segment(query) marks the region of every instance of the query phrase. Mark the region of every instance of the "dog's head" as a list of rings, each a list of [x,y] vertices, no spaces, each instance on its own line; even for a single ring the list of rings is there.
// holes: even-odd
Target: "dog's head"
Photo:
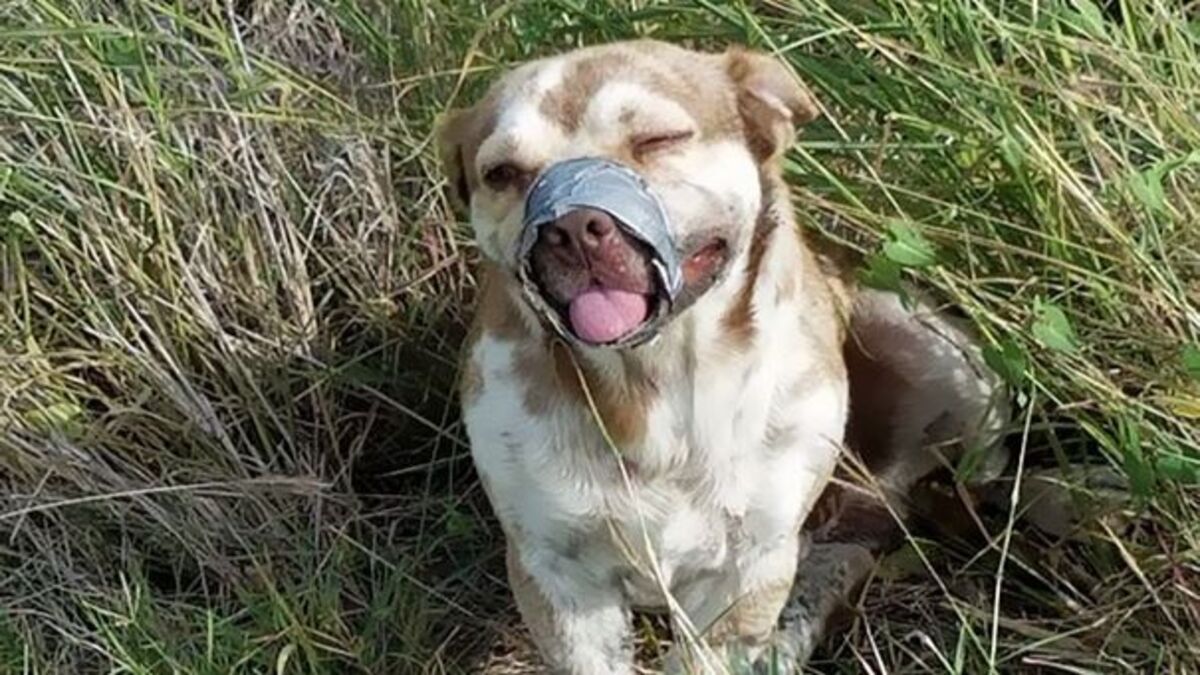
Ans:
[[[699,53],[659,42],[638,41],[587,48],[523,65],[505,74],[473,108],[451,112],[440,127],[440,152],[454,197],[468,209],[480,251],[515,280],[524,275],[543,312],[552,314],[553,323],[584,344],[620,344],[623,337],[643,331],[652,318],[676,314],[724,277],[723,272],[748,246],[763,203],[763,178],[778,170],[779,158],[792,140],[796,126],[818,116],[813,99],[777,59],[737,48],[722,54]],[[666,293],[661,256],[611,208],[587,207],[569,209],[522,238],[530,187],[551,168],[579,158],[594,158],[630,169],[664,216],[679,288]]]

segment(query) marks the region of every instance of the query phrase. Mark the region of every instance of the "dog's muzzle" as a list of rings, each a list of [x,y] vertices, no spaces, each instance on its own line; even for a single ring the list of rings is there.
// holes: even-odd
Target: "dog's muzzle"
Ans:
[[[541,229],[576,209],[587,208],[602,210],[612,216],[619,228],[646,246],[651,255],[650,262],[656,278],[653,312],[636,331],[603,345],[609,347],[627,347],[645,343],[656,336],[663,323],[670,315],[683,287],[681,258],[670,230],[670,223],[662,202],[640,175],[629,168],[607,159],[586,157],[557,162],[548,167],[535,179],[526,196],[525,215],[516,253],[518,273],[527,301],[556,332],[570,341],[579,342],[543,296],[532,274],[531,255]]]

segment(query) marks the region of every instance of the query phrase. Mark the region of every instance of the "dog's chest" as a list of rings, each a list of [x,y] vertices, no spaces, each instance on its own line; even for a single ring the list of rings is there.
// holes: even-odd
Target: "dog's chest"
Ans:
[[[617,451],[607,444],[590,410],[561,396],[535,414],[529,410],[529,383],[517,377],[512,366],[518,345],[485,336],[474,350],[486,384],[478,400],[464,411],[475,460],[500,520],[524,550],[541,550],[549,561],[561,558],[580,562],[593,574],[621,581],[633,601],[650,605],[658,597],[659,580],[674,584],[723,570],[733,546],[795,528],[807,501],[831,470],[845,410],[837,385],[812,376],[812,364],[791,330],[785,354],[763,349],[731,359],[701,355],[701,362],[681,363],[680,371],[663,379],[645,412],[644,433],[625,453],[624,472]]]
[[[664,586],[671,588],[725,570],[730,561],[730,549],[760,534],[752,530],[764,511],[777,509],[780,515],[796,510],[787,504],[767,505],[763,500],[750,504],[746,482],[769,471],[753,457],[759,453],[747,448],[737,466],[711,461],[714,454],[704,450],[690,433],[656,437],[662,447],[672,447],[671,459],[651,468],[645,458],[620,458],[610,450],[598,450],[594,459],[569,488],[552,481],[526,485],[527,494],[543,493],[550,511],[560,517],[539,518],[527,510],[516,517],[527,529],[526,537],[581,563],[589,575],[616,581],[633,604],[648,607],[662,606]]]

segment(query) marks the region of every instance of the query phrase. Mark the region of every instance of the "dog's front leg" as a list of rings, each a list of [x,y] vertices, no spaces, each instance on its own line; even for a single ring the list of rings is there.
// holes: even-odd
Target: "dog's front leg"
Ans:
[[[508,576],[519,610],[551,672],[563,675],[627,675],[632,673],[632,647],[629,610],[614,582],[597,580],[577,561],[550,550],[539,550],[528,568],[519,551],[510,542],[507,553]]]
[[[775,624],[789,596],[801,547],[801,538],[796,532],[783,532],[767,540],[743,545],[735,554],[728,574],[686,589],[680,599],[692,623],[710,647],[709,653],[698,653],[683,643],[670,659],[667,672],[704,673],[742,673],[761,660],[773,643]],[[782,669],[762,672],[791,672]],[[790,659],[778,658],[781,665]]]

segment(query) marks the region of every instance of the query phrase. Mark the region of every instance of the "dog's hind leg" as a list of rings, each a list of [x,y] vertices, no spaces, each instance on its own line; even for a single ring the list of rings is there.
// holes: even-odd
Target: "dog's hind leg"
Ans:
[[[857,588],[869,577],[877,557],[904,540],[899,522],[909,513],[908,499],[920,482],[941,466],[956,467],[966,451],[974,453],[976,467],[966,482],[977,486],[995,478],[1008,461],[1000,442],[1008,421],[1007,395],[999,379],[984,365],[978,344],[965,328],[949,316],[921,302],[910,308],[893,294],[864,290],[857,298],[844,351],[850,383],[850,416],[846,436],[851,468],[843,473],[843,481],[831,484],[807,522],[812,545],[800,565],[775,641],[783,658],[803,664]],[[869,475],[858,487],[852,485],[855,473]]]
[[[984,364],[980,347],[963,323],[921,301],[908,308],[896,294],[866,290],[857,297],[844,351],[850,383],[851,409],[845,444],[872,473],[887,496],[898,500],[894,506],[901,509],[913,486],[939,467],[956,467],[965,453],[972,453],[974,468],[963,480],[972,486],[994,480],[1009,460],[1000,442],[1009,420],[1008,396],[1001,379]]]

